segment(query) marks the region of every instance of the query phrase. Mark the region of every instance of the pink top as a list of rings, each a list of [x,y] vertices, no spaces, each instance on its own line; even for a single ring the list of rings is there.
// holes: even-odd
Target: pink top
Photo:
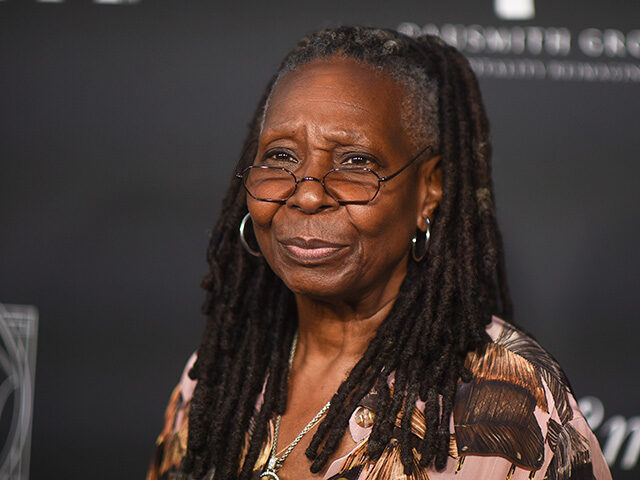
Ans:
[[[376,389],[364,397],[350,418],[349,431],[356,445],[347,455],[332,460],[323,480],[449,480],[524,480],[529,479],[570,480],[586,479],[609,480],[611,476],[597,441],[580,411],[563,372],[552,357],[535,341],[508,323],[494,317],[486,330],[493,341],[482,354],[473,352],[468,355],[466,365],[473,374],[472,382],[458,384],[450,427],[451,437],[447,466],[440,472],[429,466],[410,476],[404,475],[397,446],[392,442],[377,461],[370,461],[366,455],[366,445],[372,426],[364,418],[374,418],[377,400]],[[177,470],[186,448],[188,410],[195,384],[186,374],[195,361],[195,353],[188,361],[180,382],[172,394],[165,416],[165,426],[157,441],[156,453],[147,476],[147,480],[166,480]],[[418,401],[413,411],[412,432],[420,438],[424,432],[424,402]],[[256,466],[256,477],[263,468],[271,447],[270,435]],[[260,395],[256,409],[263,403]],[[392,375],[387,381],[393,383]]]

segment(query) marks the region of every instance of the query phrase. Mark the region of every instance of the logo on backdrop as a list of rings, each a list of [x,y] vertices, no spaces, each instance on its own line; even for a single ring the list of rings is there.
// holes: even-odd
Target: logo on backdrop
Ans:
[[[592,396],[587,396],[578,401],[579,406],[592,430],[596,433],[602,447],[604,456],[609,466],[613,466],[619,459],[619,467],[623,470],[632,470],[638,463],[640,455],[640,415],[627,419],[621,415],[615,415],[605,420],[605,409],[601,400]]]
[[[15,305],[4,305],[0,302],[0,419],[0,479],[28,479],[31,438],[31,431],[37,328],[37,312],[35,308]]]
[[[498,26],[484,25],[443,24],[439,25],[430,23],[422,26],[413,22],[404,22],[397,26],[398,31],[414,37],[423,34],[434,34],[466,54],[477,76],[509,79],[562,80],[593,82],[640,82],[640,29],[625,31],[619,29],[588,27],[574,32],[569,27],[520,25],[510,23]],[[505,20],[529,20],[535,17],[535,5],[533,0],[494,0],[494,10],[498,18]]]
[[[533,0],[494,0],[494,13],[500,18],[506,20],[526,20],[533,19],[535,15],[535,6]]]

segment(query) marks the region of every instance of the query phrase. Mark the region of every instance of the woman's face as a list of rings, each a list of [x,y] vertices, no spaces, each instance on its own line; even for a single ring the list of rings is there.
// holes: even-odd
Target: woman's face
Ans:
[[[434,170],[437,158],[426,162],[418,162],[387,182],[383,182],[374,201],[364,205],[353,204],[341,205],[326,193],[319,182],[306,180],[300,183],[294,195],[282,204],[259,201],[247,196],[248,207],[253,220],[256,237],[265,258],[273,270],[294,293],[329,300],[357,301],[369,295],[383,295],[391,284],[399,285],[405,275],[411,239],[417,228],[426,229],[424,218],[437,206],[439,186]],[[285,75],[278,83],[270,98],[254,164],[268,163],[283,166],[294,172],[296,178],[311,177],[322,179],[326,172],[335,167],[369,167],[382,176],[398,171],[423,148],[411,144],[401,120],[404,89],[390,78],[377,73],[370,67],[339,56],[308,63]]]

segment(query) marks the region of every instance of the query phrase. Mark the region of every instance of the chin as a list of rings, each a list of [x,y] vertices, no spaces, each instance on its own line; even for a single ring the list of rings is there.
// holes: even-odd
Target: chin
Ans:
[[[359,277],[352,272],[342,272],[338,274],[327,275],[326,272],[322,272],[312,269],[308,269],[308,271],[298,272],[290,270],[285,274],[279,276],[287,286],[294,294],[320,300],[330,301],[331,299],[338,300],[345,298],[347,293],[352,293],[357,287],[350,279]]]

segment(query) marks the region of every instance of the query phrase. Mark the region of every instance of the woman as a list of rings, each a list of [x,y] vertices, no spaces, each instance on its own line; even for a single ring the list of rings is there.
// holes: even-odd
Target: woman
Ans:
[[[490,146],[488,125],[475,78],[465,58],[435,37],[409,38],[392,31],[355,27],[319,31],[302,40],[284,61],[259,104],[237,168],[238,180],[231,183],[207,253],[211,272],[202,282],[208,294],[204,309],[208,319],[202,342],[171,399],[148,478],[383,479],[500,479],[541,478],[562,479],[611,478],[597,443],[579,411],[562,370],[536,342],[505,321],[511,315],[501,241],[496,222],[490,175]]]

